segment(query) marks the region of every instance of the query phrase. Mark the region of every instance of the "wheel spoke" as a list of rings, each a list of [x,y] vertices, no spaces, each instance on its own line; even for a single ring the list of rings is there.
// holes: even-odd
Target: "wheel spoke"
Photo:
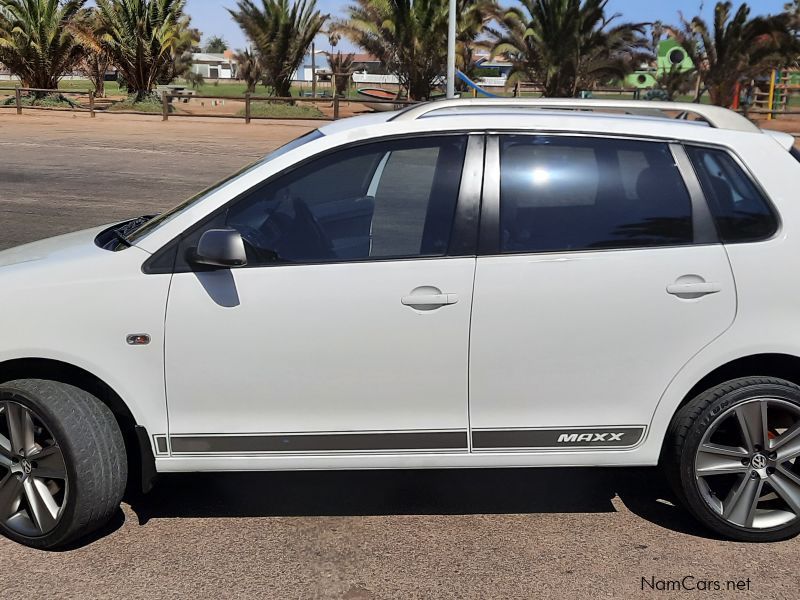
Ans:
[[[735,524],[746,527],[752,527],[755,511],[763,484],[760,478],[753,478],[745,476],[742,480],[731,492],[723,503],[723,517]]]
[[[35,449],[33,423],[30,414],[26,409],[19,405],[14,403],[8,402],[5,410],[12,447],[12,451],[24,455]]]
[[[771,442],[770,447],[771,450],[777,450],[781,448],[791,441],[797,442],[800,435],[800,419],[794,425],[776,438],[770,441]]]
[[[22,481],[14,474],[9,472],[0,482],[0,519],[4,520],[12,515],[16,508],[17,502],[21,497],[23,490]]]
[[[780,446],[776,446],[777,457],[779,462],[786,462],[800,455],[800,435],[796,435],[780,444]],[[785,436],[780,436],[777,440],[781,440]]]
[[[780,466],[777,471],[770,476],[769,482],[774,491],[788,504],[790,508],[796,515],[800,516],[800,479],[795,475],[790,473]]]
[[[699,448],[696,463],[696,475],[703,477],[711,475],[746,473],[748,470],[748,466],[742,464],[742,459],[748,458],[748,452],[742,448],[705,443]]]
[[[33,476],[44,479],[66,479],[66,468],[63,456],[60,450],[57,446],[51,446],[31,455],[30,459],[36,465],[31,472]]]
[[[0,466],[8,468],[12,463],[11,443],[9,439],[0,433]]]
[[[758,447],[764,449],[768,440],[767,409],[767,403],[763,401],[757,401],[744,404],[736,408],[735,412],[742,431],[746,447],[752,452]]]
[[[27,477],[23,482],[25,493],[30,509],[31,515],[36,525],[42,533],[47,533],[56,525],[59,508],[46,486],[44,482],[34,477]]]

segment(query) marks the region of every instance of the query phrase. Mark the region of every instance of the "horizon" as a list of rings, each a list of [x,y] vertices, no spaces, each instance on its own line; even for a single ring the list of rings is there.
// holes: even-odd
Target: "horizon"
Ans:
[[[620,21],[635,22],[650,22],[660,20],[666,23],[678,23],[680,11],[688,18],[699,14],[708,21],[712,20],[715,2],[695,0],[677,0],[667,3],[662,0],[657,2],[644,2],[640,0],[609,0],[607,10],[609,14],[621,14]],[[236,0],[188,0],[186,11],[192,18],[192,25],[203,33],[202,46],[213,36],[219,36],[225,39],[231,49],[238,50],[247,47],[248,43],[244,35],[226,9],[236,7]],[[754,2],[747,2],[751,9],[751,16],[778,13],[783,11],[786,0],[758,0],[757,7]],[[319,10],[334,17],[344,16],[346,9],[351,3],[339,0],[318,0],[317,5]],[[349,40],[343,39],[336,48],[349,51],[357,48]],[[329,49],[326,35],[319,35],[315,40],[320,49]],[[735,11],[744,2],[740,0],[733,2]],[[514,3],[503,0],[501,5],[508,6]]]

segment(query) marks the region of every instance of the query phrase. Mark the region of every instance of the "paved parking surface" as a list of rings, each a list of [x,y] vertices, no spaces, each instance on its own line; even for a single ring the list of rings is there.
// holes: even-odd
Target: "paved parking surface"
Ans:
[[[763,546],[730,543],[711,538],[670,502],[655,470],[513,470],[284,473],[164,475],[152,494],[123,507],[109,529],[67,552],[45,553],[26,550],[0,538],[0,598],[344,598],[350,600],[381,598],[597,598],[610,597],[797,598],[800,577],[795,566],[800,541]],[[42,237],[167,208],[309,128],[291,124],[195,123],[176,119],[165,124],[153,118],[33,116],[0,115],[0,247],[5,248]],[[675,579],[698,588],[692,592],[663,592]],[[721,583],[721,592],[702,592],[704,579]],[[729,580],[741,581],[742,591],[725,591]]]

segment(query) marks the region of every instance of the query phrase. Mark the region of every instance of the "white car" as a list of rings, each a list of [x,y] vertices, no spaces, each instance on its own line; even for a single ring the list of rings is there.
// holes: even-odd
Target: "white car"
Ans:
[[[11,539],[39,548],[60,547],[102,525],[117,509],[126,488],[148,488],[155,473],[195,471],[663,465],[678,497],[695,516],[719,534],[744,541],[778,541],[800,533],[800,171],[791,136],[764,132],[736,113],[710,106],[635,102],[509,99],[445,101],[340,121],[308,134],[166,214],[46,240],[0,253],[0,530]]]

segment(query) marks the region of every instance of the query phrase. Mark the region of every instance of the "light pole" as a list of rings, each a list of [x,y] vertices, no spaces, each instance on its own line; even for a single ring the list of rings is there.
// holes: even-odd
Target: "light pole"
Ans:
[[[455,98],[455,71],[456,37],[456,0],[449,0],[448,48],[447,65],[447,98]]]

